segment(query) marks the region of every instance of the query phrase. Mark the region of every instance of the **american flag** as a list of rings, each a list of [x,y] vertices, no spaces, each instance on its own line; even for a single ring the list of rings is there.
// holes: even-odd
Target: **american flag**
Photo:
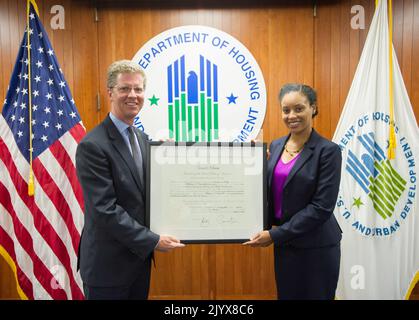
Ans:
[[[34,0],[30,0],[29,23],[25,31],[0,117],[0,253],[15,273],[19,295],[24,299],[83,299],[82,282],[76,269],[78,246],[84,219],[82,191],[76,176],[75,163],[75,155],[77,144],[86,133],[72,97],[46,33],[39,19]],[[32,151],[35,192],[34,196],[28,196],[28,187],[30,167],[30,137],[32,138]],[[29,114],[30,104],[29,97],[31,93],[32,116],[30,120]],[[30,133],[30,122],[32,126],[32,137]],[[30,39],[28,44],[28,31]]]

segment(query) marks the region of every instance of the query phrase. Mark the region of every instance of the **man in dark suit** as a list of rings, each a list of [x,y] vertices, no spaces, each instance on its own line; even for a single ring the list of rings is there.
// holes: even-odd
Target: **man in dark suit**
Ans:
[[[132,125],[134,119],[143,106],[146,81],[145,74],[138,65],[128,60],[115,61],[109,68],[107,83],[111,110],[105,120],[84,137],[77,148],[76,157],[77,172],[83,191],[85,206],[85,222],[79,248],[79,263],[86,299],[147,299],[149,290],[152,255],[155,250],[165,251],[185,246],[172,236],[155,234],[145,226],[145,167],[147,156],[147,136]]]

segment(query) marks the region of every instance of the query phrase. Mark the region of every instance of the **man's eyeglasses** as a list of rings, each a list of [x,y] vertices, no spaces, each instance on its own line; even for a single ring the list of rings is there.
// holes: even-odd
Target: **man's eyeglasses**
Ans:
[[[117,86],[113,87],[116,88],[119,93],[124,94],[129,94],[133,89],[135,93],[136,94],[138,95],[143,93],[144,91],[144,89],[140,87],[136,87],[122,86]]]

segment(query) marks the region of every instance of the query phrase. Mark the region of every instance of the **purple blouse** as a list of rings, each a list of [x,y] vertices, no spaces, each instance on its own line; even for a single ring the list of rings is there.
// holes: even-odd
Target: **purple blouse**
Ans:
[[[275,216],[278,219],[280,219],[282,215],[282,200],[283,188],[286,180],[296,161],[299,157],[301,153],[298,154],[298,155],[288,162],[284,163],[280,157],[279,161],[278,161],[273,174],[272,187],[272,193],[273,201]]]

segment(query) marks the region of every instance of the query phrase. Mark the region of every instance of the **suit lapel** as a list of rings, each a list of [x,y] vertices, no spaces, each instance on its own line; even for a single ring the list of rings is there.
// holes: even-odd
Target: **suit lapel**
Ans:
[[[307,141],[305,146],[296,162],[288,175],[283,187],[284,189],[294,176],[311,157],[313,153],[313,151],[316,145],[319,136],[316,131],[312,128],[312,132],[308,141]]]
[[[287,177],[286,182],[285,180],[284,187],[282,188],[286,189],[285,188],[289,182],[300,168],[305,164],[312,155],[313,153],[312,149],[306,146],[302,151],[299,158],[298,158]]]
[[[123,139],[123,138],[116,127],[108,116],[105,120],[104,123],[107,129],[111,142],[117,151],[121,156],[127,165],[130,171],[133,176],[138,188],[142,193],[142,186],[140,180],[139,174],[135,165],[134,160],[130,152],[128,147]]]
[[[272,152],[272,154],[270,156],[270,165],[268,169],[268,179],[269,189],[271,186],[272,180],[275,167],[279,160],[280,155],[281,155],[285,144],[289,137],[289,136],[286,138],[281,140]]]
[[[146,156],[147,148],[146,143],[146,139],[143,134],[141,134],[140,130],[136,129],[134,131],[136,134],[139,144],[142,158],[143,168],[143,176],[145,180],[146,174],[147,159]],[[145,186],[143,186],[144,188],[142,189],[145,189]]]

